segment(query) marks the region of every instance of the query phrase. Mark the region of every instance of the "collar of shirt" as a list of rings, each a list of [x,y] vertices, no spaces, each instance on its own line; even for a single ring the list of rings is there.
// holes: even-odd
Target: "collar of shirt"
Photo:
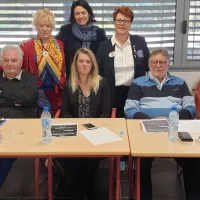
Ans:
[[[112,46],[114,46],[116,44],[121,47],[121,46],[116,40],[115,34],[114,33],[111,39]],[[131,44],[130,39],[130,34],[127,40],[124,44],[123,46],[125,46],[127,44]]]
[[[152,75],[150,71],[146,74],[145,81],[148,81],[149,79],[153,80],[156,84],[159,90],[160,89],[161,90],[163,85],[164,85],[165,82],[171,79],[173,79],[173,76],[168,73],[167,73],[162,82],[160,82],[157,78]]]
[[[22,70],[21,70],[18,75],[14,78],[13,79],[21,80],[22,72]],[[3,71],[3,78],[7,78],[7,77]]]

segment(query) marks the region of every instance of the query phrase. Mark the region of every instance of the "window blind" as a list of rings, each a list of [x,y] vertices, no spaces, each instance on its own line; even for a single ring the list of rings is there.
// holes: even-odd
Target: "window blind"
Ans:
[[[189,61],[196,60],[200,60],[200,1],[195,0],[195,1],[190,0],[189,5],[189,15],[188,30],[188,34],[187,51],[187,60]]]
[[[136,34],[144,36],[150,49],[151,50],[158,47],[166,47],[169,51],[172,63],[173,63],[173,59],[175,35],[176,0],[136,0],[125,0],[121,1],[117,0],[88,0],[88,2],[91,6],[94,12],[97,21],[96,25],[105,29],[108,38],[110,38],[114,32],[114,23],[112,18],[112,14],[115,7],[124,5],[130,7],[134,12],[135,18],[131,28],[131,34]],[[30,0],[0,0],[0,49],[7,44],[19,44],[19,42],[33,37],[36,33],[32,26],[32,14],[39,9],[48,8],[55,14],[56,20],[56,28],[53,32],[53,36],[58,32],[61,25],[67,23],[70,13],[70,8],[73,0],[35,0],[31,2]]]

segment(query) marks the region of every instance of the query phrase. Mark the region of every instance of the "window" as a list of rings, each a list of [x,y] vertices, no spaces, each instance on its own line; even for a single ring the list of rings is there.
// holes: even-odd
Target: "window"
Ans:
[[[187,60],[200,60],[200,1],[194,1],[190,0],[189,5],[189,13],[188,30],[188,34],[187,51]]]
[[[151,50],[157,47],[166,47],[169,51],[171,59],[171,64],[174,64],[174,68],[179,68],[195,66],[198,67],[198,62],[200,58],[200,1],[194,0],[139,0],[87,0],[93,9],[97,21],[97,25],[105,29],[108,37],[111,37],[114,31],[114,28],[112,16],[113,10],[116,6],[125,5],[130,7],[134,11],[135,17],[131,31],[132,34],[138,34],[144,36],[147,42],[149,49]],[[70,13],[70,8],[73,0],[34,0],[32,4],[30,0],[0,0],[0,48],[7,44],[18,44],[19,42],[33,37],[36,33],[31,24],[32,20],[32,13],[39,9],[46,8],[46,7],[53,11],[56,17],[56,30],[54,30],[53,35],[54,35],[58,32],[61,25],[67,23]],[[185,34],[183,31],[183,21],[187,22],[187,29]]]

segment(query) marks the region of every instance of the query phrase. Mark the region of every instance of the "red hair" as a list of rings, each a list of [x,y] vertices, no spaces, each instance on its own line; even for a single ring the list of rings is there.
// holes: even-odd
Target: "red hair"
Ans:
[[[113,14],[113,18],[114,22],[116,19],[116,15],[117,17],[118,13],[120,13],[124,15],[129,18],[130,18],[131,22],[134,20],[134,13],[133,12],[129,7],[125,6],[119,6],[121,7],[116,7],[114,10]]]

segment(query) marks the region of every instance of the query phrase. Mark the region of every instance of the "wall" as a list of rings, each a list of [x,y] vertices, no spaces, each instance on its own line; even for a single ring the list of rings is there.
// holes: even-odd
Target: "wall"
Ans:
[[[169,73],[171,73],[172,74],[179,77],[183,78],[186,82],[187,83],[190,90],[192,93],[192,89],[195,88],[196,85],[199,80],[200,82],[200,71],[190,72],[179,72],[181,71],[177,72],[173,71]]]

